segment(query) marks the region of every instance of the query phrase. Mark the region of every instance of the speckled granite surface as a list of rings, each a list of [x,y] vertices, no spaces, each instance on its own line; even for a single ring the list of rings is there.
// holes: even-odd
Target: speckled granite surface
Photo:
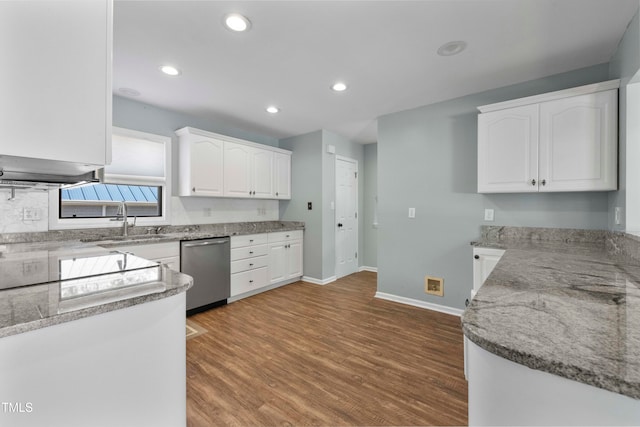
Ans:
[[[640,400],[640,263],[633,255],[633,241],[627,243],[626,236],[602,231],[552,230],[548,232],[543,229],[513,229],[509,227],[492,227],[487,230],[483,229],[483,238],[475,245],[504,248],[506,252],[462,316],[463,329],[466,336],[485,350],[534,369],[547,372],[634,398]]]
[[[162,287],[147,285],[145,289],[132,287],[111,292],[102,299],[93,296],[87,304],[72,304],[68,301],[62,301],[60,282],[49,279],[51,260],[63,252],[74,254],[89,254],[108,253],[110,247],[137,244],[144,244],[227,236],[304,229],[304,222],[264,221],[266,222],[232,223],[180,226],[130,227],[128,238],[122,238],[120,228],[112,228],[65,230],[36,233],[14,233],[0,234],[0,338],[102,313],[167,297],[186,291],[193,281],[191,277],[159,266],[162,276]],[[36,280],[38,284],[7,289],[24,275],[44,277]],[[25,262],[13,263],[1,262],[9,257],[18,258]],[[41,261],[33,261],[38,256]]]
[[[0,249],[0,272],[2,277],[0,295],[0,338],[107,312],[172,296],[185,291],[191,286],[193,280],[190,276],[173,271],[165,267],[128,254],[118,254],[128,257],[129,268],[125,258],[107,273],[104,258],[112,255],[112,251],[93,245],[74,242],[40,242],[5,245]],[[63,275],[63,271],[75,268],[66,265],[74,261],[90,266],[90,272],[68,280],[54,280]],[[16,287],[24,279],[34,284]]]
[[[113,241],[120,245],[124,242],[128,244],[133,244],[137,242],[146,243],[157,241],[174,241],[226,236],[304,229],[304,222],[284,221],[265,221],[263,222],[249,222],[175,226],[145,227],[129,227],[129,239],[122,239],[120,227],[108,228],[58,230],[45,232],[27,233],[10,233],[0,234],[0,244],[49,241],[63,241],[106,242]]]

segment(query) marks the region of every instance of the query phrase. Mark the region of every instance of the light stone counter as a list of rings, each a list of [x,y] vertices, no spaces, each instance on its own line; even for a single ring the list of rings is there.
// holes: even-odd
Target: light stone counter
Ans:
[[[635,242],[624,242],[624,236],[603,232],[581,232],[574,230],[545,232],[545,229],[514,229],[494,227],[483,229],[483,239],[475,244],[479,246],[507,249],[505,253],[462,316],[463,331],[466,337],[485,350],[519,364],[634,398],[640,400],[640,265],[633,253],[624,250],[625,245],[635,250]]]
[[[124,245],[145,244],[206,238],[304,229],[304,222],[265,221],[261,222],[211,224],[200,225],[149,227],[131,227],[129,236],[121,237],[121,228],[112,228],[65,230],[33,233],[14,233],[0,234],[0,338],[100,314],[165,298],[184,292],[191,286],[193,280],[190,276],[173,271],[163,266],[156,266],[158,278],[136,286],[123,286],[79,298],[61,299],[62,282],[58,280],[61,259],[67,261],[77,256],[95,257],[110,252],[109,248]],[[129,282],[144,281],[140,275],[149,274],[149,270],[138,270],[127,273]],[[95,287],[95,282],[104,283],[108,276],[95,276],[86,280],[80,287]],[[22,280],[26,280],[24,287],[19,285]]]

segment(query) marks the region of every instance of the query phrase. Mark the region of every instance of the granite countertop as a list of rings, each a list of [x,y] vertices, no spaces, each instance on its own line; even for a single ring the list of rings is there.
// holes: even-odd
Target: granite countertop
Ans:
[[[217,237],[304,229],[304,223],[298,222],[264,221],[258,222],[154,227],[132,227],[128,237],[121,237],[119,228],[65,230],[33,233],[0,234],[0,338],[172,296],[186,291],[194,281],[190,276],[176,272],[158,264],[127,254],[127,260],[114,261],[130,265],[127,271],[108,269],[82,275],[78,278],[60,280],[64,269],[63,265],[80,259],[88,262],[104,261],[108,254],[114,254],[112,247],[138,244],[146,244]]]
[[[297,230],[305,230],[304,222],[290,221],[264,221],[260,222],[252,222],[205,224],[177,226],[141,227],[129,227],[129,236],[125,237],[121,236],[121,227],[86,229],[58,230],[45,232],[25,233],[14,233],[0,234],[0,244],[47,242],[61,241],[62,242],[75,241],[79,243],[94,243],[104,247],[111,247],[128,245],[157,243],[186,240],[193,240],[217,237]]]
[[[464,335],[484,349],[504,358],[526,366],[628,396],[640,400],[640,288],[640,262],[613,252],[605,235],[602,239],[574,239],[566,238],[554,240],[534,239],[483,239],[474,244],[478,246],[505,249],[507,250],[463,314],[462,319]]]
[[[172,296],[185,291],[191,286],[193,280],[190,276],[173,271],[157,263],[128,254],[119,253],[93,245],[74,242],[37,242],[0,245],[0,272],[2,276],[0,283],[0,338],[18,334]]]

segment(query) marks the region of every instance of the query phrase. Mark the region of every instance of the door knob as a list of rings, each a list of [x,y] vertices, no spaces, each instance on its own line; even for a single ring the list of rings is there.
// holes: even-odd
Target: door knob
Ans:
[[[536,185],[536,181],[537,180],[533,179],[531,181],[532,186],[535,186]]]
[[[474,255],[474,259],[476,259],[476,260],[480,258],[480,256],[478,255]]]
[[[338,223],[337,225],[339,228],[343,227],[343,224],[342,223]]]

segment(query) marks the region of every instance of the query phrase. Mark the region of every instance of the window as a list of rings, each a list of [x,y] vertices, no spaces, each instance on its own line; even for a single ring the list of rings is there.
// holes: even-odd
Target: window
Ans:
[[[123,200],[127,205],[128,216],[143,217],[162,217],[162,186],[148,186],[113,184],[89,184],[82,186],[59,190],[60,198],[59,204],[60,208],[59,218],[107,218],[116,217]]]
[[[127,214],[132,224],[134,216],[138,225],[156,225],[169,224],[170,166],[170,138],[141,132],[118,128],[113,128],[112,143],[112,162],[99,172],[100,182],[51,191],[49,220],[51,229],[92,227],[107,227],[120,226],[121,223],[110,221],[116,216],[123,201],[127,206]]]

